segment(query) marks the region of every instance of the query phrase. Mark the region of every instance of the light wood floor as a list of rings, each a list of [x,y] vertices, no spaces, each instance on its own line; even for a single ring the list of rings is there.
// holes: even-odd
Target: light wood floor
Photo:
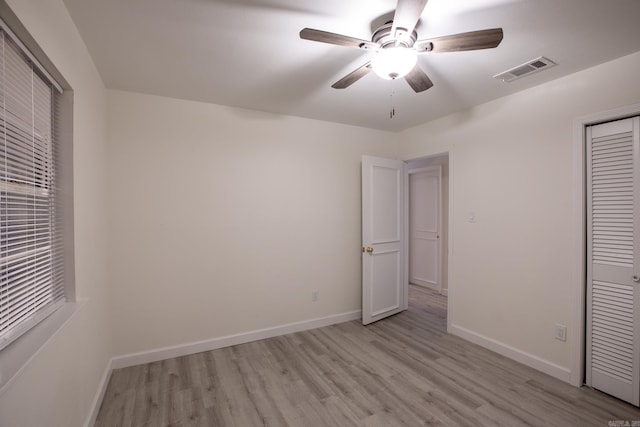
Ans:
[[[95,426],[239,426],[468,426],[606,426],[613,420],[640,421],[640,410],[594,390],[574,387],[446,333],[446,298],[419,287],[410,286],[410,310],[366,327],[355,321],[260,341],[114,371]]]

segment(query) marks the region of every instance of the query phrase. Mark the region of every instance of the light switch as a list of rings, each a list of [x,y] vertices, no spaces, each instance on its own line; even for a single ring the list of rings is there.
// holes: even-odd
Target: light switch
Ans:
[[[566,341],[567,339],[567,328],[566,326],[562,324],[556,323],[555,325],[554,332],[555,338],[561,341]]]

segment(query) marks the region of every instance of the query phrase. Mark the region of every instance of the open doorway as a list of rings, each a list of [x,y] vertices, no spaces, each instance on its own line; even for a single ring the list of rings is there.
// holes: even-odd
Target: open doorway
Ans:
[[[444,154],[411,160],[407,162],[408,182],[408,215],[409,219],[408,244],[408,253],[409,309],[431,312],[441,318],[445,329],[448,307],[449,281],[448,273],[449,201],[449,154]]]
[[[425,292],[432,292],[431,300],[440,299],[439,305],[446,307],[436,315],[442,319],[443,333],[448,331],[454,304],[449,303],[452,294],[451,271],[449,253],[450,244],[451,186],[448,181],[452,165],[449,152],[410,160],[389,159],[362,155],[362,323],[366,325],[407,310],[422,315],[421,310],[412,310],[411,295],[416,296],[415,301],[424,301]],[[431,211],[431,223],[437,223],[436,227],[425,226],[426,231],[432,230],[431,237],[439,244],[437,261],[430,261],[439,271],[437,280],[431,280],[432,289],[426,286],[427,280],[419,287],[409,284],[409,269],[411,252],[409,246],[409,204],[412,198],[409,194],[409,168],[414,172],[420,168],[436,167],[438,182],[436,194],[439,206],[435,214]],[[412,261],[420,266],[428,262],[418,257]],[[414,191],[414,201],[420,197],[422,191]],[[420,290],[423,297],[417,297]],[[428,204],[422,200],[422,205]]]

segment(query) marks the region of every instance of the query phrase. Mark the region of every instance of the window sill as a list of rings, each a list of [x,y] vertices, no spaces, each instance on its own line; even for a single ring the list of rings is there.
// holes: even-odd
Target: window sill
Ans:
[[[2,395],[14,380],[44,348],[47,344],[70,320],[84,305],[84,301],[78,302],[69,302],[42,321],[37,325],[0,351],[0,395]]]

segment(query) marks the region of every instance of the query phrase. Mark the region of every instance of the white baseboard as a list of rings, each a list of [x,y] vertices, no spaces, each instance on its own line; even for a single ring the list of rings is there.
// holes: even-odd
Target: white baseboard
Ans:
[[[87,419],[83,427],[93,427],[95,423],[96,419],[108,385],[111,375],[113,368],[113,358],[107,364],[106,368],[103,374],[100,382],[98,388],[91,405],[91,410]]]
[[[361,318],[361,310],[312,319],[244,333],[168,347],[151,350],[112,358],[108,363],[100,382],[84,427],[90,427],[94,425],[113,370],[126,367],[197,353],[274,337],[291,333],[317,328],[359,319]]]
[[[262,329],[254,331],[189,343],[120,356],[113,358],[111,362],[111,369],[116,369],[173,358],[250,342],[282,335],[326,326],[358,319],[361,317],[361,310],[313,319]]]
[[[557,365],[549,361],[528,353],[516,348],[451,323],[448,332],[509,358],[554,377],[571,384],[571,370],[567,368]]]

